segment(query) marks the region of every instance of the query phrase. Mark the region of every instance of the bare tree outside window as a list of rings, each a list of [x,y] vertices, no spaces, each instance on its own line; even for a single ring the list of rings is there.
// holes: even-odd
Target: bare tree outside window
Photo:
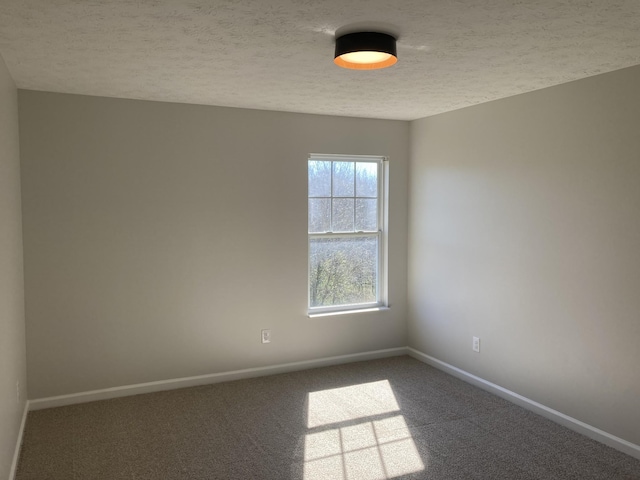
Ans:
[[[311,310],[338,307],[352,308],[367,305],[377,305],[381,303],[381,287],[382,197],[381,193],[382,159],[378,157],[358,157],[334,159],[312,157],[308,164],[308,221],[309,243],[309,306]]]

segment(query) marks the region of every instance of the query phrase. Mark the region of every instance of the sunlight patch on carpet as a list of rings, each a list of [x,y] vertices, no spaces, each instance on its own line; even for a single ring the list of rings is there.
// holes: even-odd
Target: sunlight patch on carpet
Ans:
[[[309,393],[308,399],[309,403],[307,427],[312,428],[320,426],[374,416],[386,413],[395,412],[400,410],[388,380],[380,381]]]
[[[305,439],[304,470],[304,480],[312,480],[329,478],[339,480],[384,480],[424,470],[425,464],[418,451],[388,381],[370,383],[309,393],[308,426],[310,430]]]

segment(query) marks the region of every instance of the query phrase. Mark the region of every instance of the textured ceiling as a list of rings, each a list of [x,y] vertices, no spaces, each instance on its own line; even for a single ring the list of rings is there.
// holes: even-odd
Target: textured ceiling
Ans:
[[[0,0],[0,50],[18,88],[104,96],[301,112],[395,119],[414,119],[622,68],[640,64],[640,1],[636,0],[186,0],[113,0]],[[363,30],[373,26],[398,35],[398,65],[379,71],[348,71],[335,66],[332,59],[335,31]]]

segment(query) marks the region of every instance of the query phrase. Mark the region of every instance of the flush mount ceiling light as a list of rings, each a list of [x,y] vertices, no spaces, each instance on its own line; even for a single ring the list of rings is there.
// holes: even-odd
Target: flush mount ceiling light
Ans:
[[[350,69],[367,70],[386,68],[393,65],[397,62],[396,43],[396,39],[392,36],[387,34],[375,32],[359,32],[344,35],[337,38],[336,42],[334,63],[341,67]]]

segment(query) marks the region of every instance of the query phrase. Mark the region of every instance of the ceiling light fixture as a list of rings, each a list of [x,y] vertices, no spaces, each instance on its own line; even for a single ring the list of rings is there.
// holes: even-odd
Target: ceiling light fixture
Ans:
[[[387,34],[375,32],[360,32],[343,35],[337,38],[336,42],[334,63],[341,67],[350,69],[367,70],[386,68],[393,65],[397,62],[396,39],[392,36]]]

